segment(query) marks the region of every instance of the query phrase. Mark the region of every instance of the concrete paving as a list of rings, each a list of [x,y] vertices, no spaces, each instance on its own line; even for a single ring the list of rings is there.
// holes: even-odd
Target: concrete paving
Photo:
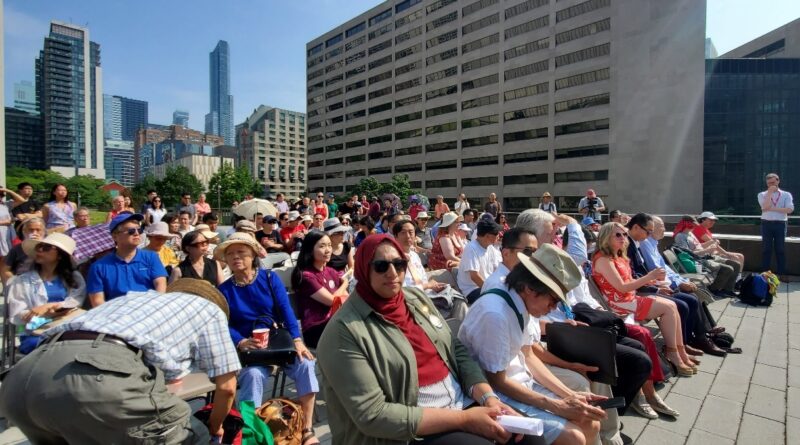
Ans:
[[[736,346],[743,347],[743,354],[722,358],[703,356],[699,374],[689,378],[673,378],[659,392],[666,402],[682,414],[676,419],[662,418],[649,420],[630,413],[622,417],[625,433],[642,445],[670,444],[705,445],[744,444],[800,444],[800,283],[781,284],[779,296],[770,308],[751,308],[727,299],[716,301],[710,308],[721,324],[736,337]],[[324,400],[320,396],[315,416],[315,426],[317,434],[323,444],[331,444],[331,439]],[[29,444],[17,428],[6,428],[4,422],[0,426],[0,445]],[[292,396],[294,388],[288,383],[286,394]]]

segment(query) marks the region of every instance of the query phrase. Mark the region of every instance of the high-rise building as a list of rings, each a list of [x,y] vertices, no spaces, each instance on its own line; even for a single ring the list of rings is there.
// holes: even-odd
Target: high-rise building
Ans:
[[[707,37],[705,41],[705,57],[706,59],[710,59],[718,57],[718,53],[716,48],[711,39]]]
[[[340,25],[307,44],[308,161],[310,190],[342,192],[367,175],[384,182],[397,173],[408,174],[412,183],[424,193],[454,199],[460,191],[479,199],[495,191],[507,210],[534,207],[545,190],[557,197],[561,209],[574,209],[588,187],[595,188],[610,207],[658,212],[698,211],[701,207],[702,165],[702,109],[705,0],[607,0],[435,0],[389,0]]]
[[[104,109],[104,136],[106,140],[115,140],[134,141],[138,130],[147,126],[148,116],[148,102],[114,95],[103,95]]]
[[[172,125],[180,125],[186,128],[189,128],[189,111],[185,110],[174,110],[173,115]]]
[[[53,21],[50,27],[50,35],[44,39],[44,46],[36,62],[36,91],[44,128],[44,161],[46,166],[68,177],[78,174],[88,174],[104,179],[102,70],[100,60],[100,46],[90,40],[88,29],[74,25]]]
[[[164,162],[154,166],[153,171],[155,178],[162,179],[166,176],[166,172],[168,168],[182,166],[186,168],[192,176],[196,177],[202,184],[203,188],[207,189],[211,178],[219,171],[223,163],[233,167],[234,159],[220,156],[213,156],[193,154],[187,154],[178,158]],[[216,205],[218,201],[213,197],[217,195],[213,191],[209,191],[208,201]]]
[[[210,113],[205,116],[205,133],[221,136],[228,145],[234,145],[233,110],[233,97],[230,93],[230,56],[228,43],[221,39],[210,54]]]
[[[36,91],[35,86],[32,82],[26,81],[22,81],[14,84],[14,108],[31,113],[38,114],[38,106],[36,102]]]
[[[798,184],[800,168],[800,128],[797,124],[800,120],[800,20],[795,20],[715,59],[706,61],[706,83],[704,117],[703,203],[705,209],[722,213],[759,214],[760,209],[755,196],[765,188],[765,174],[772,172],[780,174],[782,184]]]
[[[306,191],[306,131],[305,114],[298,112],[261,105],[253,113],[245,122],[236,126],[236,141],[240,156],[240,165],[248,168],[253,176],[264,186],[265,194],[272,195],[282,192],[289,198],[297,198]]]
[[[126,187],[133,187],[136,182],[136,174],[134,168],[134,142],[123,140],[107,140],[105,142],[105,163],[106,179],[115,180],[120,184]]]
[[[137,174],[136,181],[140,180],[149,174],[153,174],[156,166],[164,164],[192,154],[210,156],[214,155],[213,148],[224,144],[223,139],[218,136],[206,134],[177,125],[171,125],[160,129],[154,128],[142,129],[138,131],[134,145],[134,170]]]
[[[17,108],[5,107],[5,138],[6,142],[5,161],[7,166],[22,167],[33,169],[42,169],[46,168],[44,160],[44,148],[42,119],[40,113],[31,113]]]

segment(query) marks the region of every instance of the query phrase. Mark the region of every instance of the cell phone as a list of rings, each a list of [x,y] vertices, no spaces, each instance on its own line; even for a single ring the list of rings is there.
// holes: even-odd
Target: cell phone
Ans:
[[[625,397],[615,397],[601,401],[594,401],[590,402],[590,405],[598,407],[604,410],[615,408],[621,408],[625,406]]]

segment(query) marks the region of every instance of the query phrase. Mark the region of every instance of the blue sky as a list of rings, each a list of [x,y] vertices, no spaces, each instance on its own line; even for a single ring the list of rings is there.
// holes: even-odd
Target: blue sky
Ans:
[[[208,111],[208,54],[220,39],[228,40],[231,48],[231,87],[234,98],[235,123],[241,122],[261,103],[305,112],[305,44],[342,22],[382,2],[377,0],[94,0],[4,0],[5,64],[5,95],[7,104],[13,103],[13,82],[34,79],[34,62],[53,19],[88,26],[92,40],[101,45],[104,92],[149,101],[150,122],[168,124],[175,109],[189,109],[191,128],[203,129],[204,116]],[[800,17],[800,0],[708,0],[707,33],[721,54],[773,29]]]

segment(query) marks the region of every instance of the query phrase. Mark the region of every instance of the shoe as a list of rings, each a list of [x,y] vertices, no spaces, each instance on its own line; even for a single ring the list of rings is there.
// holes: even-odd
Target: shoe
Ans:
[[[643,417],[650,419],[656,419],[659,417],[657,412],[648,404],[645,398],[642,394],[639,394],[634,401],[630,405],[637,413]]]
[[[709,333],[707,334],[716,335],[725,332],[726,328],[721,326],[716,326],[707,332]]]
[[[652,399],[647,401],[650,407],[655,411],[659,413],[667,415],[676,418],[680,416],[680,413],[670,407],[662,400],[658,394],[655,394]]]
[[[684,347],[687,354],[694,356],[701,356],[704,354],[703,350],[699,349],[697,349],[689,345],[685,345]]]
[[[620,432],[620,436],[623,442],[623,445],[627,445],[632,444],[634,443],[632,438]]]
[[[708,354],[721,357],[724,357],[728,354],[724,350],[715,345],[709,338],[705,338],[703,339],[699,339],[693,342],[694,347]]]
[[[663,350],[667,361],[671,366],[674,374],[678,376],[685,377],[689,377],[694,375],[697,371],[693,367],[684,365],[683,362],[679,362],[679,364],[677,364],[670,359],[670,354],[677,354],[678,352],[677,348],[672,348],[665,346]]]

